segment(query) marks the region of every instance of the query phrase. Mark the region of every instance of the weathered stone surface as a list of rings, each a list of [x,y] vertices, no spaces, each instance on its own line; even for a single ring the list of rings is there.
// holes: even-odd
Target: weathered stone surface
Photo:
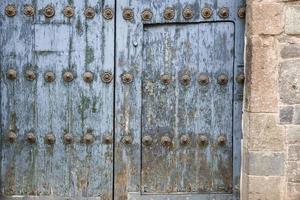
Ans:
[[[300,145],[289,145],[288,148],[288,160],[291,161],[300,161]]]
[[[287,132],[286,130],[287,136],[287,142],[290,144],[300,144],[300,126],[290,126],[288,127],[287,128]]]
[[[293,121],[294,124],[300,124],[300,105],[296,105],[294,108],[294,112]]]
[[[298,60],[292,60],[281,63],[279,73],[279,93],[281,102],[285,103],[286,104],[299,104],[300,102],[300,59],[296,59]]]
[[[293,106],[281,106],[279,110],[279,119],[281,124],[288,124],[292,123],[293,120],[294,108]]]
[[[300,183],[288,183],[287,186],[287,200],[299,200],[300,198]]]
[[[299,24],[300,18],[300,5],[291,5],[286,8],[285,17],[285,32],[288,34],[300,34],[300,22]]]
[[[300,45],[298,44],[287,44],[289,45],[284,45],[284,46],[281,50],[281,57],[286,59],[287,58],[291,58],[300,57]]]
[[[296,162],[287,162],[287,166],[286,170],[287,176],[287,180],[290,182],[296,182],[300,183],[300,161]]]

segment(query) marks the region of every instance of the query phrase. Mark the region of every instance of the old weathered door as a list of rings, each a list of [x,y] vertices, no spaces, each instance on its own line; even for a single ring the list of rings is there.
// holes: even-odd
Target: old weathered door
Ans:
[[[240,124],[243,81],[243,20],[245,13],[243,0],[90,0],[5,0],[0,2],[1,86],[1,198],[16,199],[25,197],[37,199],[77,199],[128,200],[167,199],[209,199],[222,200],[239,199],[240,147],[241,129]]]

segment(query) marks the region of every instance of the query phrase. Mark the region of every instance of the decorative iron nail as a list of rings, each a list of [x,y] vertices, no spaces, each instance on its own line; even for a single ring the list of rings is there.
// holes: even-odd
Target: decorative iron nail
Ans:
[[[190,142],[190,137],[187,135],[182,135],[180,139],[180,144],[183,145],[188,145]]]
[[[153,140],[151,136],[147,135],[143,137],[142,141],[145,146],[151,146],[153,142]]]
[[[167,85],[171,83],[171,76],[169,74],[165,74],[161,76],[160,79],[160,80],[162,84]]]
[[[44,16],[48,18],[52,18],[55,14],[55,10],[53,6],[49,5],[47,5],[44,9],[43,14],[44,12]]]
[[[91,7],[87,7],[85,10],[84,15],[85,13],[86,18],[90,19],[94,18],[95,14],[95,9]]]
[[[201,14],[204,19],[207,19],[211,18],[211,17],[213,13],[212,9],[210,7],[206,7],[202,9]]]
[[[110,134],[106,134],[108,135],[103,136],[103,142],[106,144],[112,144],[113,142],[113,138]]]
[[[129,136],[124,136],[122,140],[122,143],[126,145],[131,145],[133,141],[132,142],[132,138]]]
[[[68,71],[66,71],[63,75],[63,77],[64,81],[69,82],[71,82],[74,78],[74,76],[72,72]]]
[[[172,141],[170,137],[168,136],[164,136],[161,138],[161,142],[162,146],[166,147],[170,147],[172,143]]]
[[[90,133],[86,133],[83,138],[83,142],[86,144],[92,144],[94,141],[94,136]]]
[[[15,132],[13,131],[9,131],[8,136],[7,134],[7,138],[10,143],[14,143],[16,140],[17,136]]]
[[[198,83],[201,85],[207,85],[209,83],[209,79],[208,75],[204,74],[200,74],[198,79]]]
[[[66,133],[63,137],[64,143],[67,144],[71,144],[73,141],[73,135],[70,133]]]
[[[181,84],[185,86],[189,85],[189,84],[191,80],[189,75],[188,74],[184,74],[181,78],[180,83],[181,81]]]
[[[36,143],[36,137],[34,133],[30,132],[28,134],[27,132],[26,138],[28,143],[32,144]]]
[[[55,144],[56,139],[53,133],[49,133],[45,135],[45,144],[51,145]]]
[[[104,12],[102,13],[104,18],[107,20],[111,20],[113,18],[114,14],[113,10],[110,8],[106,8],[102,11]]]
[[[15,80],[17,76],[17,71],[14,69],[8,69],[7,72],[7,79],[11,80]]]
[[[228,17],[229,15],[229,9],[225,7],[221,7],[223,8],[220,8],[218,14],[220,18],[224,18],[224,19]]]
[[[227,75],[223,74],[221,74],[218,78],[217,83],[218,81],[218,84],[222,85],[226,85],[228,83],[228,79]]]
[[[153,15],[152,11],[149,9],[145,9],[142,13],[141,18],[142,16],[142,20],[146,21],[150,21],[152,19]]]
[[[192,18],[193,18],[194,13],[192,8],[190,6],[186,6],[188,7],[185,7],[182,14],[184,18],[184,19],[188,20]]]
[[[32,81],[36,79],[36,75],[34,71],[32,70],[26,70],[25,74],[25,78],[29,81]]]
[[[49,82],[53,82],[55,79],[55,74],[53,72],[49,71],[45,73],[44,77],[45,81]]]
[[[15,16],[17,12],[16,8],[14,4],[8,4],[5,9],[5,14],[9,17],[14,17]]]
[[[240,7],[237,14],[238,14],[238,17],[242,19],[245,18],[246,14],[246,7]]]
[[[88,71],[83,74],[83,78],[85,82],[90,83],[93,81],[93,73]]]
[[[236,80],[239,84],[243,84],[245,80],[245,78],[244,74],[239,74],[238,76],[237,74]]]
[[[129,83],[133,82],[133,75],[129,73],[124,73],[122,76],[122,82],[126,84],[130,84]]]
[[[134,16],[134,11],[130,8],[125,8],[123,11],[123,18],[126,20],[133,20]]]
[[[63,12],[64,14],[64,16],[69,18],[73,17],[75,12],[74,9],[71,5],[67,5],[67,7],[66,5]]]
[[[109,83],[112,81],[113,77],[111,72],[104,72],[103,74],[102,72],[101,79],[103,82],[108,84]]]
[[[219,136],[217,140],[218,144],[221,145],[225,145],[226,141],[226,140],[225,136]]]
[[[33,6],[32,5],[28,5],[28,4],[24,6],[24,11],[23,11],[25,16],[31,17],[32,16],[35,14],[35,10]]]
[[[203,146],[208,144],[208,140],[207,136],[203,135],[201,135],[200,134],[199,139],[198,141],[199,145]]]
[[[175,10],[173,8],[169,7],[168,7],[164,10],[164,14],[163,15],[166,20],[172,20],[175,16]]]

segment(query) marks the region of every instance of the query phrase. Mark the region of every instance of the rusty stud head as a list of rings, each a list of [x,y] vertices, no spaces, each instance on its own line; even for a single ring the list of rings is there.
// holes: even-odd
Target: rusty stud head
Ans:
[[[30,132],[28,134],[27,132],[26,138],[27,142],[31,144],[37,143],[36,142],[36,137],[34,133]]]
[[[209,79],[208,75],[204,74],[200,74],[198,79],[198,83],[201,85],[207,85],[209,83]]]
[[[190,76],[187,74],[186,74],[182,76],[180,81],[182,85],[186,86],[189,85],[189,84],[191,80]]]
[[[228,83],[228,79],[227,75],[223,74],[221,74],[218,78],[217,80],[218,84],[222,85],[226,85]]]
[[[7,79],[11,80],[15,80],[17,75],[17,71],[14,69],[8,69],[7,72]]]
[[[95,14],[95,9],[91,7],[87,7],[85,10],[84,15],[85,13],[86,18],[90,19],[94,18]]]
[[[33,6],[31,5],[25,5],[24,8],[23,13],[24,11],[24,15],[30,17],[34,15],[35,14],[35,10]]]
[[[113,142],[113,138],[110,134],[106,134],[108,135],[103,136],[103,143],[106,144],[112,144]]]
[[[175,10],[173,8],[169,7],[167,7],[164,11],[163,15],[166,21],[167,20],[172,20],[175,16]]]
[[[160,79],[160,80],[162,84],[167,85],[171,83],[171,76],[169,74],[165,74],[161,76]]]
[[[73,135],[70,133],[66,133],[65,135],[64,133],[63,140],[65,144],[71,144],[73,141]]]
[[[141,16],[143,21],[150,21],[152,19],[153,15],[152,11],[150,9],[146,9],[142,12]]]
[[[180,144],[183,145],[188,145],[190,142],[190,137],[187,135],[182,135],[180,139]]]
[[[168,136],[163,136],[161,139],[161,145],[165,147],[170,147],[172,145],[172,141],[170,137]]]
[[[109,83],[112,81],[113,77],[111,72],[104,72],[103,74],[102,72],[101,79],[103,82],[108,84]]]
[[[133,20],[134,16],[134,11],[130,8],[125,8],[123,11],[123,18],[126,20]]]
[[[225,145],[226,141],[226,137],[222,135],[218,137],[217,141],[219,145]]]
[[[199,145],[203,146],[208,144],[208,139],[206,135],[200,135],[198,139],[198,141]]]
[[[131,136],[124,136],[122,140],[122,143],[126,145],[131,145],[133,141],[132,140]]]
[[[147,135],[143,137],[142,142],[145,146],[151,146],[153,142],[153,140],[151,136]]]
[[[83,78],[85,82],[90,83],[93,81],[93,73],[88,71],[83,74]]]
[[[92,144],[94,141],[94,136],[90,133],[86,133],[83,137],[83,142],[86,144]]]
[[[124,73],[122,76],[122,82],[126,84],[128,84],[132,82],[133,82],[133,75],[128,73]]]
[[[16,8],[14,4],[8,4],[5,8],[5,14],[9,17],[14,17],[15,16],[17,12]]]
[[[55,74],[53,72],[49,71],[45,73],[44,77],[45,81],[49,82],[53,82],[55,79]]]
[[[104,19],[109,20],[111,20],[113,18],[114,14],[113,10],[110,8],[105,8],[103,11],[102,16],[103,14]]]
[[[213,13],[212,9],[209,7],[204,7],[201,12],[202,17],[205,19],[207,19],[211,18],[211,17]]]
[[[229,14],[229,9],[225,7],[223,7],[219,9],[218,13],[219,17],[224,19],[227,18],[228,18]]]
[[[45,140],[45,144],[52,145],[55,143],[56,139],[53,133],[49,133],[45,135],[45,139],[43,140]]]
[[[48,5],[44,8],[43,12],[45,17],[50,18],[52,18],[55,14],[55,10],[53,6],[49,5]]]
[[[188,20],[192,18],[193,18],[194,14],[193,9],[192,8],[188,6],[189,7],[185,7],[182,14],[184,18],[184,19]]]
[[[238,14],[238,17],[242,19],[246,17],[246,8],[244,7],[240,7],[237,14]]]
[[[73,17],[75,12],[73,7],[71,5],[67,5],[67,7],[66,5],[63,11],[64,15],[64,16],[69,18]]]
[[[71,82],[74,78],[74,76],[72,72],[68,71],[66,71],[63,75],[63,77],[64,81],[69,82]]]
[[[26,70],[25,74],[25,78],[29,81],[32,81],[36,79],[36,75],[34,71],[32,70]]]
[[[8,136],[7,134],[7,138],[8,142],[13,143],[16,141],[17,136],[15,132],[13,131],[9,131]]]
[[[239,84],[243,84],[245,80],[245,75],[243,74],[239,74],[238,76],[237,74],[236,80]]]

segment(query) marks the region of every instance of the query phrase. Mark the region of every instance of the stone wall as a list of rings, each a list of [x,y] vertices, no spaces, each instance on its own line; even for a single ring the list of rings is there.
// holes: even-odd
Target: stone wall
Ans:
[[[243,122],[242,163],[241,194],[242,200],[300,200],[300,0],[247,0],[247,10],[246,51],[245,55],[246,65],[246,77]]]

